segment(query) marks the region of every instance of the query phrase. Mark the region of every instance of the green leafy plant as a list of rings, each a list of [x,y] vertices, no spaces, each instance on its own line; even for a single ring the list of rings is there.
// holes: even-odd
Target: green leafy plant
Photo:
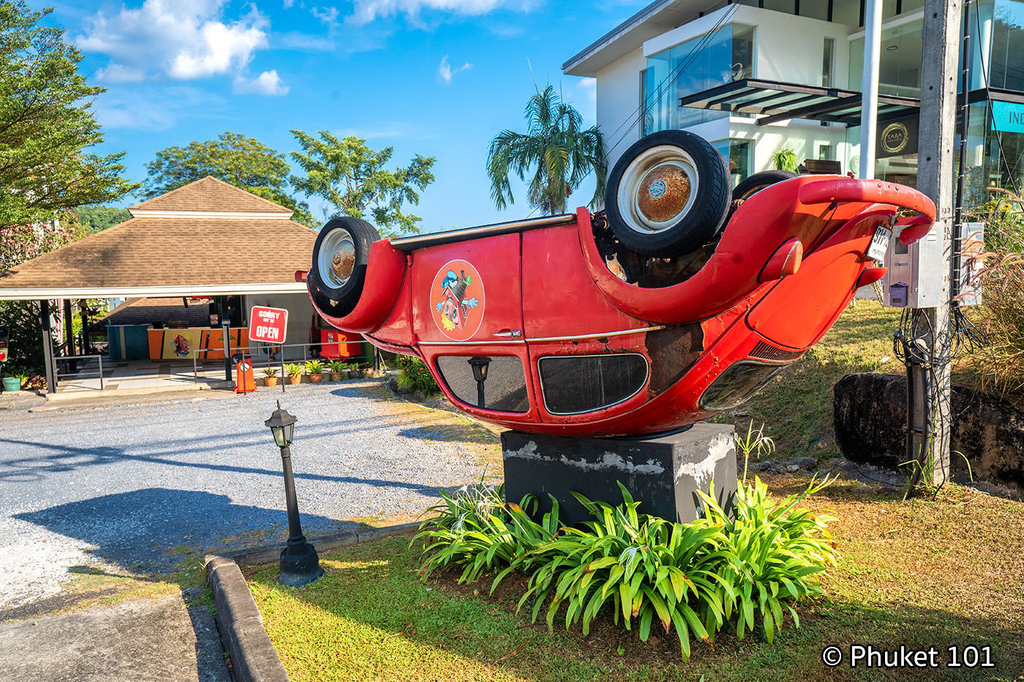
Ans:
[[[278,377],[278,369],[270,367],[266,367],[262,371],[263,376],[269,378]]]
[[[749,458],[752,454],[755,458],[759,458],[763,455],[768,455],[775,451],[775,445],[773,439],[764,434],[765,423],[756,430],[753,429],[753,420],[748,425],[748,429],[745,435],[736,434],[735,439],[736,448],[744,458],[744,465],[742,481],[746,482]]]
[[[544,542],[552,539],[558,529],[558,506],[555,502],[551,511],[544,515],[540,524],[533,521],[530,515],[536,511],[537,499],[528,495],[518,504],[504,502],[503,486],[465,486],[452,495],[441,492],[442,503],[427,510],[437,516],[422,523],[413,541],[422,541],[425,545],[426,559],[420,571],[425,577],[438,568],[456,564],[465,568],[459,578],[459,583],[474,582],[483,572],[510,566],[514,560],[537,548]]]
[[[798,165],[798,160],[796,154],[792,149],[786,148],[781,148],[773,153],[772,160],[772,164],[775,169],[793,172],[797,171]]]
[[[340,373],[348,370],[347,364],[342,361],[338,360],[334,360],[329,363],[328,367],[331,373]]]
[[[303,372],[303,365],[299,364],[290,363],[285,365],[285,371],[287,375],[291,377],[300,376]]]
[[[424,361],[414,357],[400,355],[396,357],[395,366],[402,371],[396,378],[399,387],[403,390],[415,390],[428,395],[432,395],[441,391],[430,373]]]
[[[529,577],[527,590],[517,604],[520,610],[532,600],[532,618],[535,622],[543,610],[550,630],[560,614],[567,628],[579,623],[585,636],[597,618],[609,616],[646,642],[655,626],[678,637],[683,658],[689,658],[693,637],[711,643],[719,630],[732,627],[740,640],[750,631],[761,631],[770,643],[784,622],[784,608],[799,628],[799,617],[789,602],[822,593],[817,575],[835,562],[835,547],[825,527],[828,518],[797,508],[799,502],[832,482],[813,480],[804,491],[776,502],[756,476],[752,483],[741,482],[728,514],[715,496],[713,484],[708,494],[701,494],[705,516],[690,524],[675,523],[638,512],[639,504],[620,483],[623,501],[618,507],[575,495],[595,519],[576,528],[557,525],[557,510],[538,523],[531,520],[532,500],[526,498],[520,506],[503,503],[500,490],[466,492],[443,498],[445,502],[432,510],[439,516],[422,524],[417,538],[425,542],[424,577],[440,566],[462,566],[461,582],[471,582],[485,573],[497,572],[490,592],[514,571]]]
[[[305,363],[305,369],[306,373],[311,375],[316,374],[322,374],[324,367],[324,362],[317,360],[310,360]]]

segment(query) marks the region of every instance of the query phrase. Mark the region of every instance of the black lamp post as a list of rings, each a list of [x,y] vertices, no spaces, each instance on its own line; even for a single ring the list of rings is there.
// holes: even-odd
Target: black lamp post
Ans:
[[[484,383],[487,379],[488,369],[491,359],[488,357],[471,357],[468,362],[472,368],[474,378],[477,383],[478,403],[478,407],[486,408]]]
[[[302,531],[297,506],[290,451],[296,418],[281,408],[278,400],[278,408],[264,424],[271,429],[276,443],[281,450],[281,454],[284,474],[287,511],[289,526],[289,537],[280,558],[280,573],[278,577],[279,582],[292,587],[298,587],[318,579],[323,573],[315,547],[307,541]]]

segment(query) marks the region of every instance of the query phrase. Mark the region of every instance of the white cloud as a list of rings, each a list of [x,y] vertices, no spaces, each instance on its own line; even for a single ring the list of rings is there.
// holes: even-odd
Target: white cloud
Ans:
[[[313,16],[321,21],[325,25],[332,28],[338,25],[339,10],[335,7],[324,7],[316,6],[310,10]]]
[[[442,59],[438,69],[438,77],[446,85],[451,84],[454,76],[461,72],[466,71],[472,68],[472,64],[467,62],[457,68],[453,69],[449,62],[449,56],[445,55]]]
[[[85,32],[75,40],[80,50],[108,55],[110,62],[98,75],[123,83],[129,76],[138,81],[147,75],[156,74],[184,80],[238,72],[251,61],[256,51],[267,46],[268,19],[257,11],[254,5],[246,15],[231,21],[222,16],[226,0],[145,0],[139,8],[122,7],[118,13],[110,16],[101,11],[84,21]]]
[[[190,87],[177,85],[166,86],[134,85],[126,87],[115,86],[110,91],[100,94],[93,102],[92,109],[103,127],[149,131],[161,131],[171,128],[182,119],[193,120],[200,118],[219,118],[223,116],[223,98]]]
[[[597,96],[597,82],[596,78],[582,78],[576,85],[577,88],[586,99],[590,102],[596,102]]]
[[[527,11],[533,4],[533,0],[355,0],[355,11],[350,20],[358,24],[364,24],[379,18],[384,18],[402,14],[415,18],[423,10],[438,10],[464,15],[482,15],[503,6],[511,6]]]
[[[282,96],[287,94],[291,87],[284,85],[276,70],[262,72],[256,79],[248,80],[240,75],[235,78],[233,82],[233,92],[241,94],[254,94],[270,96]]]

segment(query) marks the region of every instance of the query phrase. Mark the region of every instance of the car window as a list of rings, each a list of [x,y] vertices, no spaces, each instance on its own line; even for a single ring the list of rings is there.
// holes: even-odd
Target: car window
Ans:
[[[726,369],[703,393],[699,401],[699,407],[708,410],[726,410],[735,408],[742,404],[780,372],[786,365],[764,363],[746,360],[737,362]]]
[[[643,355],[635,353],[564,356],[549,356],[541,358],[538,363],[544,400],[547,411],[553,414],[573,414],[601,409],[623,401],[638,393],[646,383],[648,375],[648,363]]]
[[[469,405],[496,411],[523,413],[529,411],[529,401],[522,361],[516,356],[440,356],[436,361],[437,368],[445,382],[459,400]],[[483,381],[477,382],[477,376],[481,376]]]

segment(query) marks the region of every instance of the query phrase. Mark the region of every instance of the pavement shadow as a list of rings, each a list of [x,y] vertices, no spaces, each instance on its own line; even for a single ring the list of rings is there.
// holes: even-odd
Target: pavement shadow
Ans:
[[[154,487],[97,497],[14,515],[18,519],[41,526],[55,533],[80,540],[94,547],[92,554],[105,562],[136,570],[164,572],[176,570],[188,557],[202,556],[203,552],[239,549],[255,544],[254,538],[264,542],[271,536],[279,536],[287,532],[286,511],[232,503],[228,496],[205,492]],[[355,524],[308,513],[301,513],[304,531],[312,534],[344,529]]]

